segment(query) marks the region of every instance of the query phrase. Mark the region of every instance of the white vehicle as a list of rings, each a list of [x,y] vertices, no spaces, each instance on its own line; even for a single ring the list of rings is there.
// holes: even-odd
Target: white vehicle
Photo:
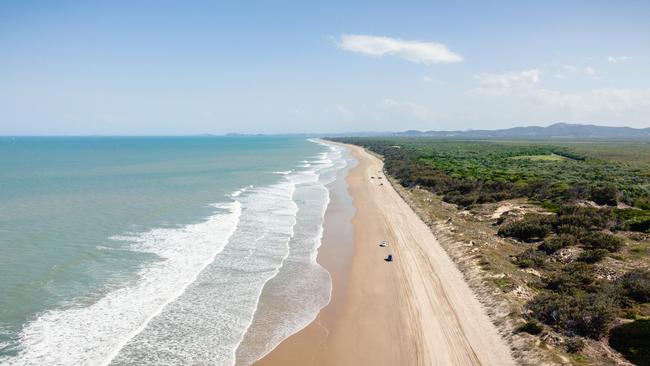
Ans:
[[[387,245],[386,241],[384,240],[383,239],[380,243],[380,247],[386,247]]]

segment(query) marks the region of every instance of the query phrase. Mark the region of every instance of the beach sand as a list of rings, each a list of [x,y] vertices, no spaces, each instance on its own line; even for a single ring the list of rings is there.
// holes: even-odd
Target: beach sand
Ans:
[[[507,347],[460,273],[428,228],[402,199],[382,174],[383,162],[358,147],[350,146],[351,152],[359,164],[350,171],[346,179],[353,206],[356,210],[352,220],[352,242],[337,227],[344,216],[341,202],[337,202],[335,193],[326,213],[323,242],[317,260],[332,273],[333,290],[331,303],[321,310],[317,318],[304,329],[285,340],[274,350],[255,364],[264,366],[287,365],[514,365],[513,360]],[[390,263],[383,261],[387,254],[393,254],[395,260]],[[352,246],[351,259],[345,253],[347,244]],[[379,246],[380,240],[387,240],[388,246],[383,248]]]

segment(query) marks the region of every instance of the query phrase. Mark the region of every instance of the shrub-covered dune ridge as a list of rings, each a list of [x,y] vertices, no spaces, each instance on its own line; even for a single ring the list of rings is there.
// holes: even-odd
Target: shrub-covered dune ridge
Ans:
[[[383,156],[387,173],[408,189],[415,188],[426,190],[468,213],[479,207],[508,200],[524,200],[538,209],[516,214],[505,212],[494,220],[495,234],[520,245],[520,252],[511,258],[512,265],[523,271],[539,273],[539,281],[530,281],[527,285],[533,296],[528,300],[522,315],[527,322],[513,331],[530,333],[545,339],[543,328],[563,338],[564,349],[569,353],[580,354],[586,339],[606,347],[610,332],[616,335],[613,344],[630,362],[644,364],[637,355],[648,351],[637,343],[627,345],[619,325],[650,318],[650,274],[647,248],[650,243],[650,144],[613,142],[571,143],[567,142],[475,141],[458,141],[422,138],[345,138],[338,141],[360,145]],[[636,327],[637,332],[647,332],[648,327]]]

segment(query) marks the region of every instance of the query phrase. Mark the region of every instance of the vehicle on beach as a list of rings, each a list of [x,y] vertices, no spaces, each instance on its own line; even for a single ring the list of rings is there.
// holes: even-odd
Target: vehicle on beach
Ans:
[[[384,240],[383,239],[380,243],[380,247],[386,247],[387,245],[386,241]]]
[[[387,262],[392,262],[393,260],[393,256],[394,255],[390,254],[384,259]]]

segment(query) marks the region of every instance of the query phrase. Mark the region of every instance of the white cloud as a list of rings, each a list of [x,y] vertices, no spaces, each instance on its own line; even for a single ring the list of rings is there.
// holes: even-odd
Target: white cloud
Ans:
[[[338,114],[342,117],[348,119],[353,117],[355,115],[354,114],[351,110],[344,106],[340,104],[336,104],[335,107]]]
[[[571,65],[562,65],[562,69],[566,71],[575,72],[576,72],[580,69],[578,67]]]
[[[426,106],[409,101],[400,101],[393,99],[387,98],[382,101],[380,105],[381,108],[387,110],[395,110],[402,111],[408,114],[412,117],[419,120],[428,120],[433,118],[435,114],[431,109]]]
[[[445,81],[441,80],[428,76],[423,76],[421,79],[422,82],[437,85],[445,85],[446,83]]]
[[[618,63],[622,63],[630,60],[632,58],[628,56],[610,56],[607,58],[607,62],[610,63],[616,64]]]
[[[387,37],[382,37],[366,35],[351,35],[347,34],[341,36],[340,41],[336,44],[340,48],[347,51],[356,52],[376,57],[380,57],[386,55],[395,56],[412,62],[425,64],[442,63],[454,63],[463,61],[463,57],[451,51],[443,44],[432,42],[410,41]]]
[[[542,88],[540,73],[537,69],[523,71],[500,73],[501,74],[484,73],[475,76],[479,84],[476,88],[470,90],[467,94],[474,95],[501,96],[517,97],[533,103],[568,110],[573,116],[588,117],[596,116],[600,113],[607,113],[614,115],[636,110],[645,110],[650,109],[650,89],[629,89],[603,88],[577,92],[566,92]],[[590,66],[582,72],[593,77],[596,73]],[[562,67],[566,70],[571,70],[571,67]]]
[[[479,86],[468,93],[472,94],[501,95],[510,95],[520,90],[526,90],[531,88],[540,81],[540,71],[537,69],[530,69],[521,71],[497,73],[483,73],[474,75],[474,79],[478,80]]]
[[[601,79],[594,68],[590,66],[586,66],[583,71],[586,76],[594,80],[599,80]]]
[[[543,89],[535,90],[530,96],[542,102],[547,105],[564,108],[580,114],[600,112],[615,112],[619,113],[634,109],[645,108],[650,107],[650,89],[646,90],[618,89],[614,88],[602,88],[581,92],[569,93],[552,90]]]
[[[551,65],[552,69],[556,69],[556,73],[563,76],[558,78],[564,78],[569,74],[577,74],[586,76],[593,79],[600,79],[596,71],[593,67],[588,65],[584,67],[581,67],[568,64],[563,65]]]

